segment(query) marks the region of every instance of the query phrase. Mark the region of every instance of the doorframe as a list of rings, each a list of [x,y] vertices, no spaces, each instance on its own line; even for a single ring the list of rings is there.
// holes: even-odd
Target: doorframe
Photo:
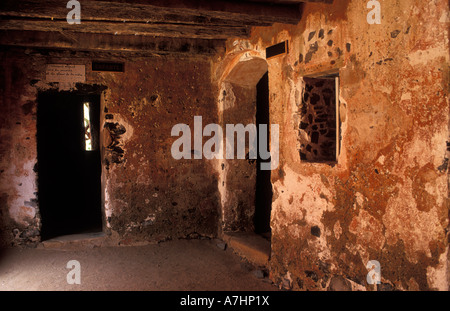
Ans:
[[[223,95],[223,90],[226,89],[226,85],[230,85],[235,84],[244,87],[254,87],[256,89],[258,83],[264,74],[269,71],[269,65],[263,51],[251,50],[244,50],[237,52],[233,52],[227,55],[224,59],[215,69],[215,75],[218,88],[218,117],[219,123],[224,127],[223,110],[220,99]],[[226,186],[227,174],[227,168],[223,169],[223,165],[227,166],[225,157],[215,165],[218,176],[218,185],[220,196],[220,208],[221,222],[219,225],[219,235],[222,236],[226,233],[225,228],[230,224],[230,220],[226,217],[225,212],[228,208],[229,190]],[[269,97],[269,107],[270,105],[270,95]],[[255,177],[255,187],[256,185],[256,175]],[[254,223],[254,213],[252,221]],[[253,204],[253,210],[256,204]],[[252,233],[255,233],[254,227]],[[270,119],[270,111],[269,113],[269,121]]]
[[[93,84],[77,83],[73,89],[68,90],[57,88],[50,84],[46,87],[36,89],[36,105],[38,105],[38,98],[40,94],[63,94],[90,95],[98,95],[100,99],[99,104],[100,113],[99,120],[99,142],[100,164],[101,168],[100,177],[100,202],[101,224],[101,232],[105,233],[108,232],[105,206],[106,176],[106,171],[104,163],[105,154],[104,145],[104,135],[105,129],[104,130],[105,117],[105,98],[107,86],[98,84]],[[38,177],[39,179],[39,171],[36,169],[36,178],[37,192],[39,196]],[[42,218],[40,217],[38,226],[40,231],[42,230]],[[38,199],[37,211],[40,213],[39,199]],[[36,162],[37,158],[37,142],[36,145]],[[37,118],[36,120],[36,135],[37,133]]]

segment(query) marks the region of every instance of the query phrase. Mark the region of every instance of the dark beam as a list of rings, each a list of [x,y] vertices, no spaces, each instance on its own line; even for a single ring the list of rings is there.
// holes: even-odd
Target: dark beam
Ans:
[[[81,2],[81,21],[121,21],[179,23],[186,24],[196,24],[212,26],[218,25],[241,26],[267,26],[275,22],[286,23],[299,23],[301,13],[298,5],[279,5],[275,6],[266,4],[246,3],[222,1],[195,1],[191,0],[185,1],[136,0],[132,1],[116,0],[104,1],[86,0]],[[0,16],[11,18],[18,17],[46,18],[65,19],[69,11],[66,7],[66,1],[56,0],[1,0],[0,5]]]
[[[301,11],[298,3],[292,4],[283,4],[256,2],[251,2],[231,0],[145,0],[108,0],[109,2],[128,3],[128,4],[135,3],[175,9],[184,9],[193,10],[197,12],[233,13],[245,16],[252,16],[264,21],[274,23],[274,22],[296,24],[300,21],[301,15]],[[98,2],[103,0],[90,0]]]
[[[214,55],[221,52],[225,49],[225,40],[196,39],[176,38],[159,37],[155,38],[142,36],[118,35],[105,34],[101,36],[95,34],[85,33],[78,33],[69,31],[59,32],[33,31],[26,32],[10,30],[6,31],[0,31],[0,46],[51,49],[109,52],[130,52],[142,55],[156,54],[161,55],[173,54],[178,55]]]
[[[249,28],[224,26],[216,27],[212,27],[192,25],[172,24],[156,24],[120,22],[107,22],[85,21],[80,24],[69,25],[65,20],[39,20],[20,19],[16,20],[0,20],[0,30],[44,31],[53,32],[63,32],[68,31],[84,33],[122,35],[148,36],[153,37],[158,37],[162,36],[166,37],[185,38],[214,39],[226,39],[236,37],[247,37],[249,34]]]
[[[242,0],[240,1],[247,2],[261,2],[275,4],[290,4],[309,3],[326,3],[328,4],[333,3],[334,0]]]

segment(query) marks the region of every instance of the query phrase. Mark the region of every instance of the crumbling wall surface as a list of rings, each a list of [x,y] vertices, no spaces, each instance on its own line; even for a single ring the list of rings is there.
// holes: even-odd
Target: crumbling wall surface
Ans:
[[[126,63],[126,72],[121,76],[106,75],[103,81],[108,87],[105,97],[105,112],[108,118],[104,124],[111,136],[110,143],[106,143],[106,195],[105,202],[107,225],[121,237],[124,243],[136,241],[158,241],[174,238],[185,237],[214,236],[217,230],[219,197],[217,187],[217,178],[211,160],[193,158],[202,154],[203,150],[194,144],[194,131],[202,131],[206,125],[217,122],[217,112],[214,93],[210,77],[210,63],[206,60],[151,59]],[[180,137],[171,137],[172,127],[177,124],[186,124],[190,127],[192,142],[190,151],[192,159],[175,160],[171,154],[172,143]],[[201,129],[194,129],[194,116],[202,117]]]
[[[194,116],[202,116],[204,125],[217,122],[216,92],[211,84],[210,60],[194,56],[174,58],[158,56],[144,57],[137,55],[114,53],[99,53],[15,49],[2,52],[0,83],[1,92],[0,119],[0,227],[2,243],[10,245],[39,243],[41,224],[38,201],[36,134],[37,95],[48,90],[82,92],[95,86],[102,90],[101,138],[102,144],[102,169],[104,229],[119,243],[124,244],[139,242],[159,241],[167,239],[216,235],[219,211],[218,204],[217,176],[211,166],[211,162],[204,159],[176,160],[171,155],[172,144],[178,137],[171,137],[172,126],[181,123],[189,124],[193,137],[194,129]],[[86,65],[86,83],[80,84],[48,83],[45,79],[46,64],[69,64]],[[92,60],[125,62],[125,73],[91,72]],[[203,151],[192,150],[192,154]]]
[[[224,196],[223,215],[223,231],[238,231],[242,232],[254,230],[253,218],[255,210],[254,210],[256,178],[256,159],[249,159],[249,151],[248,134],[246,134],[245,155],[245,159],[238,159],[238,140],[240,135],[235,134],[233,138],[227,130],[227,124],[237,126],[241,124],[245,127],[255,124],[256,104],[256,87],[244,87],[234,84],[228,83],[227,87],[222,91],[229,92],[225,96],[233,95],[234,101],[228,101],[229,106],[225,107],[223,113],[224,134],[227,140],[224,145],[225,153],[227,152],[227,143],[233,141],[234,151],[232,158],[223,160],[223,170],[225,173],[225,179],[223,184],[218,186],[227,190]]]
[[[271,277],[280,286],[296,290],[360,289],[365,290],[448,290],[448,162],[447,149],[449,117],[448,90],[449,47],[448,42],[449,11],[447,1],[381,1],[381,24],[368,24],[367,1],[346,0],[328,4],[305,3],[301,22],[297,26],[276,25],[269,27],[253,28],[251,40],[229,40],[227,50],[229,54],[244,49],[260,51],[273,44],[289,39],[289,53],[269,59],[269,78],[271,123],[280,124],[280,166],[272,172],[273,197],[271,223],[272,233]],[[336,165],[302,162],[299,155],[298,130],[300,121],[299,110],[303,92],[303,76],[338,71],[340,78],[341,151]],[[381,269],[381,284],[373,285],[367,281],[369,270],[366,266],[372,260],[379,261]]]
[[[31,84],[36,83],[28,75],[32,76],[18,59],[10,59],[8,53],[0,52],[1,65],[0,70],[0,205],[0,246],[27,243],[37,243],[40,238],[40,218],[37,206],[36,174],[35,170],[37,153],[36,148],[36,114],[35,95]]]

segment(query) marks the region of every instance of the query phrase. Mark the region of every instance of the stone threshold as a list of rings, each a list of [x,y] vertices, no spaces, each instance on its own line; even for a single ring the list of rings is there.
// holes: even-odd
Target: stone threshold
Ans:
[[[49,249],[72,250],[80,248],[90,248],[99,247],[105,244],[107,238],[107,234],[103,232],[94,232],[90,233],[86,233],[67,235],[57,237],[47,240],[41,242],[38,248]]]
[[[225,243],[231,248],[240,256],[244,258],[254,265],[261,268],[268,268],[271,250],[271,242],[267,239],[262,236],[255,233],[247,232],[224,232],[222,238]]]

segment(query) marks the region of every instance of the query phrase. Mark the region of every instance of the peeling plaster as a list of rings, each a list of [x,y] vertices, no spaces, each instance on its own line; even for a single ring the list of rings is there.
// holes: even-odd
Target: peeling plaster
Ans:
[[[358,1],[347,1],[338,7],[346,11],[330,12],[326,5],[305,3],[302,21],[296,26],[277,25],[253,29],[250,41],[256,51],[289,38],[289,54],[269,59],[271,120],[280,124],[281,142],[280,168],[271,175],[275,198],[272,205],[272,252],[271,267],[274,280],[280,284],[285,281],[297,289],[326,289],[319,280],[324,274],[319,265],[326,261],[335,273],[344,274],[357,281],[355,288],[375,290],[365,284],[366,262],[379,257],[386,272],[382,288],[411,289],[448,288],[446,277],[448,245],[445,234],[448,223],[448,177],[446,173],[446,149],[448,138],[448,94],[446,78],[448,59],[448,13],[448,4],[444,1],[436,1],[431,5],[401,1],[384,7],[385,13],[381,26],[368,26]],[[302,163],[298,158],[297,106],[302,94],[301,76],[320,73],[338,69],[340,77],[341,152],[336,165],[331,168],[321,164]],[[311,235],[311,226],[320,229],[320,238]],[[315,272],[303,274],[304,269]],[[406,265],[397,264],[403,259]],[[319,179],[321,173],[326,179]]]
[[[446,252],[442,253],[439,259],[439,265],[436,267],[427,267],[427,276],[430,288],[441,291],[448,291],[448,267],[449,263],[447,259],[448,259],[448,248]]]
[[[388,201],[386,213],[383,217],[383,222],[385,229],[386,242],[392,246],[400,239],[405,243],[407,256],[411,262],[416,263],[419,261],[418,253],[423,252],[426,256],[431,257],[430,242],[437,238],[444,238],[440,221],[436,208],[432,208],[429,212],[423,212],[418,210],[413,195],[411,181],[404,181],[404,182],[397,195]]]
[[[444,55],[448,54],[448,50],[445,49],[445,46],[439,46],[437,47],[429,48],[425,50],[418,50],[414,52],[409,54],[409,63],[411,66],[426,65],[430,62],[433,61],[438,58],[443,58],[443,54]],[[449,57],[448,56],[444,58],[448,61]]]
[[[22,175],[18,176],[16,174],[13,178],[13,183],[20,186],[16,188],[16,194],[12,198],[9,205],[10,207],[9,212],[10,216],[14,219],[14,221],[23,226],[31,225],[36,215],[36,207],[31,206],[27,206],[26,202],[32,200],[37,199],[35,194],[37,190],[36,183],[36,177],[33,168],[35,164],[35,160],[31,160],[24,163],[23,162]]]

